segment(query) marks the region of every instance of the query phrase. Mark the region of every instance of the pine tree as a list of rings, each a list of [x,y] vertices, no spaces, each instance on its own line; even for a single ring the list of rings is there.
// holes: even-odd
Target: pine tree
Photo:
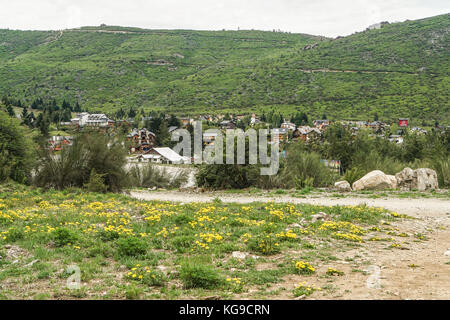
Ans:
[[[179,127],[180,125],[180,121],[176,116],[172,114],[169,119],[168,122],[168,126],[175,126]]]
[[[161,123],[158,129],[158,133],[156,135],[156,144],[159,146],[167,146],[170,141],[170,135],[168,131],[167,121],[161,121]]]
[[[135,118],[136,114],[135,110],[131,107],[128,113],[128,117],[132,119]]]
[[[28,114],[27,108],[25,107],[24,106],[21,114],[21,117],[24,122]]]
[[[15,117],[16,117],[16,115],[13,108],[9,103],[6,108],[7,112],[10,115],[8,116]]]
[[[49,121],[47,117],[43,117],[39,124],[39,129],[41,133],[44,137],[47,137],[49,134]]]
[[[74,112],[80,113],[81,112],[82,112],[81,108],[78,101],[76,101],[74,108]]]

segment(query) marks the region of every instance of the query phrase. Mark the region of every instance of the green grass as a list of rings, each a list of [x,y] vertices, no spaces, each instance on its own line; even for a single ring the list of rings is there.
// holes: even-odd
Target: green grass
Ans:
[[[224,203],[220,202],[183,204],[157,201],[139,201],[120,194],[107,194],[87,193],[77,189],[69,189],[62,191],[44,190],[13,184],[0,185],[0,284],[8,282],[8,290],[2,291],[3,297],[21,299],[62,299],[66,298],[115,299],[175,299],[217,296],[228,299],[242,295],[250,297],[270,297],[285,293],[277,289],[266,293],[258,290],[262,286],[286,282],[286,276],[321,278],[320,272],[305,275],[296,271],[293,261],[304,261],[313,266],[320,264],[331,268],[337,260],[338,252],[356,248],[379,232],[372,228],[380,225],[381,220],[388,221],[404,218],[394,216],[384,209],[365,207],[329,207],[256,202],[248,204]],[[73,265],[79,267],[82,286],[79,290],[68,289],[65,282],[74,275],[67,268]],[[331,217],[332,221],[311,223],[311,216],[323,211]],[[234,250],[246,254],[245,259],[231,258]],[[16,257],[7,256],[11,248],[17,251]],[[351,236],[360,236],[361,242],[355,243]],[[303,220],[301,227],[287,227]],[[28,283],[30,287],[23,291],[21,283]],[[40,260],[29,267],[25,266],[36,259]],[[337,232],[347,236],[335,237]],[[292,290],[294,284],[289,284],[287,289]]]

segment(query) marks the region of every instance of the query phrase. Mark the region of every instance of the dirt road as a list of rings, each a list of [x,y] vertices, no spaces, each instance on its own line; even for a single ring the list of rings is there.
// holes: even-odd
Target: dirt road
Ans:
[[[450,219],[450,200],[437,199],[431,198],[408,199],[388,198],[381,198],[375,199],[356,197],[337,198],[329,197],[315,197],[297,198],[286,195],[268,196],[261,196],[245,194],[198,193],[182,191],[132,191],[129,195],[135,198],[143,200],[156,200],[182,202],[209,202],[217,198],[224,202],[249,203],[257,201],[264,202],[270,201],[279,202],[289,202],[297,204],[303,203],[307,204],[328,206],[341,205],[354,205],[367,204],[368,206],[383,207],[389,210],[396,212],[413,215],[419,217],[429,216],[430,217],[446,216]]]

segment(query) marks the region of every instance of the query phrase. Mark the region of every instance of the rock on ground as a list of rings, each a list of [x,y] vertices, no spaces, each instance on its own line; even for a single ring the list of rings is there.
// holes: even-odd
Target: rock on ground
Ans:
[[[439,189],[438,183],[437,174],[434,170],[427,168],[421,168],[414,170],[407,167],[402,170],[395,175],[397,182],[399,188],[403,190],[409,190],[416,189],[420,191],[423,191],[431,189]]]
[[[351,191],[351,187],[349,182],[345,180],[341,181],[339,181],[335,183],[335,188],[339,191],[344,192]]]
[[[353,183],[353,190],[359,191],[360,190],[375,190],[390,189],[394,188],[393,182],[390,177],[379,170],[375,170],[370,172],[358,180]]]

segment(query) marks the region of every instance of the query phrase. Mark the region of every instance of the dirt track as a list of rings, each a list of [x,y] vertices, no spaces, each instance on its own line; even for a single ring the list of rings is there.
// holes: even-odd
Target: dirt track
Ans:
[[[269,201],[280,202],[303,203],[308,204],[329,206],[340,205],[353,205],[366,204],[369,206],[384,207],[389,210],[419,217],[429,216],[430,217],[446,216],[447,212],[450,216],[450,200],[446,200],[430,198],[409,199],[387,198],[372,199],[368,198],[356,197],[337,198],[327,197],[314,198],[310,197],[304,198],[297,198],[283,195],[275,196],[261,196],[245,194],[200,193],[187,192],[183,191],[158,191],[154,192],[140,191],[133,191],[129,194],[135,198],[145,200],[157,200],[183,202],[208,202],[218,198],[224,202],[250,203],[257,201],[265,202]]]
[[[344,252],[336,252],[336,266],[345,272],[344,276],[337,278],[333,284],[337,289],[330,294],[315,297],[319,299],[450,299],[450,200],[428,198],[412,199],[398,199],[394,198],[378,199],[372,199],[356,197],[336,198],[325,197],[321,198],[295,198],[284,195],[276,196],[262,196],[243,194],[192,193],[180,191],[159,191],[155,192],[133,191],[130,195],[135,198],[146,200],[161,200],[183,202],[207,202],[219,198],[224,202],[247,203],[257,201],[263,202],[268,201],[301,203],[330,206],[337,205],[351,205],[366,204],[370,206],[383,207],[392,211],[409,215],[418,219],[406,219],[393,222],[391,226],[400,232],[404,232],[410,235],[421,234],[426,235],[427,241],[418,241],[411,237],[405,239],[404,250],[386,250],[386,245],[379,242],[366,242],[359,248]],[[278,286],[293,287],[298,280],[294,277],[288,277]],[[367,281],[374,277],[378,279],[379,287],[371,287],[367,285]],[[323,279],[313,285],[324,286]],[[292,299],[292,297],[278,296],[275,298]],[[318,265],[318,270],[327,267]],[[242,299],[248,298],[243,294]],[[359,270],[364,272],[354,272]]]

